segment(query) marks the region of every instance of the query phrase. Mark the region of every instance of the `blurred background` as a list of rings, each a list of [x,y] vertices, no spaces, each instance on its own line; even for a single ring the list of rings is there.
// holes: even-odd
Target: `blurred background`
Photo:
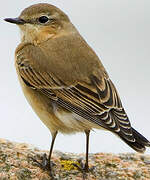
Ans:
[[[121,0],[96,0],[92,1],[82,0],[41,0],[12,0],[14,1],[6,0],[1,2],[0,11],[0,82],[0,138],[4,138],[13,141],[30,143],[42,149],[49,149],[51,138],[49,131],[36,115],[28,104],[21,90],[14,67],[14,52],[16,47],[20,41],[20,36],[18,26],[4,22],[3,19],[7,17],[17,17],[24,8],[36,3],[43,2],[50,3],[57,6],[67,13],[73,23],[92,48],[94,49],[100,58],[119,92],[123,104],[134,128],[135,128],[146,137],[150,140],[150,119],[149,115],[150,109],[150,27],[150,0]],[[126,152],[132,152],[134,151],[118,138],[109,132],[100,131],[96,130],[91,133],[90,142],[90,152],[111,152],[115,153]],[[59,135],[56,140],[55,149],[65,152],[73,152],[78,153],[85,152],[85,134],[77,134],[69,136],[60,134]]]

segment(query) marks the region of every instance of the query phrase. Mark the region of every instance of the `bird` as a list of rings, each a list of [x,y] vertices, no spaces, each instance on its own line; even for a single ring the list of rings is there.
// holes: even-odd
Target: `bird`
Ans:
[[[15,66],[22,89],[27,100],[37,115],[50,131],[52,136],[52,140],[49,155],[48,157],[43,157],[43,164],[42,165],[50,171],[52,171],[52,166],[51,159],[54,143],[58,132],[65,134],[69,134],[81,132],[85,133],[86,137],[86,159],[83,167],[79,167],[82,171],[89,172],[88,156],[89,150],[89,138],[91,130],[96,129],[100,129],[110,131],[116,135],[127,144],[136,151],[142,153],[145,151],[146,147],[150,147],[150,142],[142,135],[132,127],[121,101],[118,93],[115,87],[101,61],[92,48],[87,43],[80,34],[67,15],[60,9],[53,5],[45,3],[39,3],[28,7],[22,11],[19,17],[15,18],[6,18],[5,21],[18,25],[21,32],[21,42],[16,49],[15,54]]]

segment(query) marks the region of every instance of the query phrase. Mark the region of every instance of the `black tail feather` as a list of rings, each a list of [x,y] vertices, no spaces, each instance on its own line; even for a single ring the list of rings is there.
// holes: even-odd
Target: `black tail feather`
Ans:
[[[136,140],[138,142],[145,146],[150,147],[150,142],[142,135],[133,128],[132,129],[134,137]]]
[[[150,147],[150,142],[142,135],[133,128],[132,129],[133,135],[135,139],[135,142],[131,142],[125,139],[124,137],[120,136],[123,141],[127,143],[130,147],[134,149],[135,151],[143,153],[146,149],[145,146]]]

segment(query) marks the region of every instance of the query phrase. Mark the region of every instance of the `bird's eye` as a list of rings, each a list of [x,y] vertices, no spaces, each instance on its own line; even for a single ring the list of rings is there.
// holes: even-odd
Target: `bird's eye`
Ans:
[[[48,20],[48,17],[45,16],[41,16],[39,19],[40,24],[41,23],[45,23],[48,22],[49,18]]]

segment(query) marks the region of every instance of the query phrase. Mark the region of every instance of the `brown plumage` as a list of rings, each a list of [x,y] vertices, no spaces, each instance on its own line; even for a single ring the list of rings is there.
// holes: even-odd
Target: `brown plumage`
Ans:
[[[145,152],[145,146],[150,146],[150,142],[135,130],[131,126],[130,122],[121,102],[118,94],[104,67],[95,53],[88,45],[70,21],[66,14],[54,6],[47,4],[36,4],[24,10],[21,14],[18,19],[6,19],[6,21],[18,24],[22,32],[22,41],[16,50],[15,55],[16,59],[15,63],[20,82],[25,95],[35,112],[51,131],[53,137],[56,137],[57,132],[67,133],[86,132],[88,138],[89,133],[93,128],[109,130],[117,135],[130,146],[138,152]],[[88,158],[84,169],[88,170]],[[51,155],[50,153],[49,160]]]

